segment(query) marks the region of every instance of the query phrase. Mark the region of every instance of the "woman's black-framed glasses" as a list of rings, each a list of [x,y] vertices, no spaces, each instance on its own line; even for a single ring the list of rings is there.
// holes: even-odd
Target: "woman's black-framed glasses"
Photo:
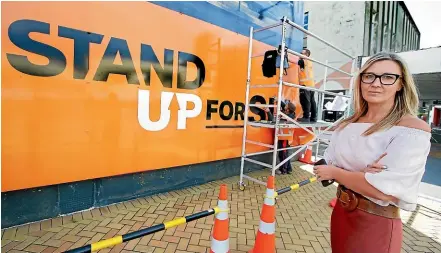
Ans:
[[[379,78],[381,84],[386,85],[393,85],[401,76],[397,74],[393,74],[385,73],[381,75],[377,75],[373,73],[361,73],[361,81],[366,84],[370,84],[374,83],[377,78]]]

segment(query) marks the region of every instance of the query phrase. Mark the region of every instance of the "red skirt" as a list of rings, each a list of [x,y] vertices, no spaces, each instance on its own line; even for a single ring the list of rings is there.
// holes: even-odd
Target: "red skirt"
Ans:
[[[401,253],[402,237],[402,224],[401,219],[392,219],[368,213],[358,209],[351,212],[346,211],[341,205],[339,200],[334,208],[331,219],[331,245],[333,253]]]

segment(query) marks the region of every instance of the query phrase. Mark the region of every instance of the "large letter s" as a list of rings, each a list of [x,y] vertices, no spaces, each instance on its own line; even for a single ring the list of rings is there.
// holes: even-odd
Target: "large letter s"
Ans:
[[[47,77],[51,76],[55,76],[63,72],[66,66],[66,59],[63,53],[56,48],[40,42],[31,39],[28,35],[32,32],[47,34],[50,34],[50,25],[51,24],[33,20],[19,20],[14,22],[9,26],[8,35],[12,43],[18,47],[29,52],[44,56],[48,58],[49,62],[47,65],[40,65],[34,64],[29,61],[27,56],[12,54],[6,54],[9,62],[14,68],[23,73],[30,75]]]

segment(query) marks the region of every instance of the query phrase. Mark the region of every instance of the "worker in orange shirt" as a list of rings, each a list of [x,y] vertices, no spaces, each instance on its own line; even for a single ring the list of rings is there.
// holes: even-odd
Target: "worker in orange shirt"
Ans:
[[[314,95],[314,91],[304,89],[300,89],[299,94],[300,103],[302,107],[303,113],[303,117],[298,119],[299,122],[317,122],[317,107]],[[300,85],[308,87],[314,87],[314,81],[312,63],[311,61],[301,58],[298,62],[300,69],[299,75]],[[311,53],[309,49],[305,48],[302,50],[302,54],[309,57]]]

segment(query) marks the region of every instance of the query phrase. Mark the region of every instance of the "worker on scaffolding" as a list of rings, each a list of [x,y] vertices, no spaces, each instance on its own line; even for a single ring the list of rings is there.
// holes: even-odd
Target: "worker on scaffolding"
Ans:
[[[304,89],[300,89],[299,94],[300,103],[302,107],[303,113],[303,117],[296,120],[302,122],[317,122],[317,108],[314,91]],[[313,67],[311,61],[301,58],[298,62],[299,68],[300,66],[299,79],[300,85],[307,87],[314,87]],[[309,49],[305,48],[302,51],[302,55],[309,57],[311,53]]]
[[[290,147],[290,143],[292,142],[292,134],[290,130],[286,133],[285,129],[280,129],[283,133],[279,136],[277,144],[277,148],[279,149],[286,148]],[[283,101],[282,99],[281,104],[281,111],[286,114],[289,118],[295,119],[296,115],[295,113],[296,107],[294,104],[287,100]],[[287,162],[280,166],[280,168],[277,172],[277,174],[292,174],[292,165],[289,159]],[[285,150],[278,151],[279,163],[285,160],[289,156],[289,152],[285,149]],[[266,113],[269,121],[273,121],[274,119],[273,113],[267,108],[263,108]],[[275,99],[275,103],[277,104],[277,99]]]

